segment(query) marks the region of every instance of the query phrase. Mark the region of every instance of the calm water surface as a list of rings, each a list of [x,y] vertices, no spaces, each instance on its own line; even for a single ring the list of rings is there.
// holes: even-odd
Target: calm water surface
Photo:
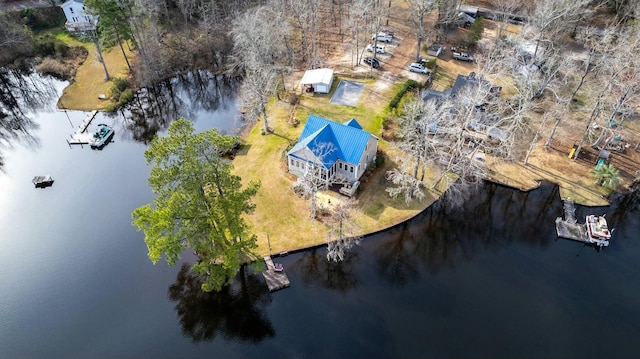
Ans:
[[[1,149],[5,162],[0,183],[0,358],[62,358],[315,357],[637,357],[640,352],[640,310],[637,305],[640,295],[639,242],[640,224],[638,206],[627,204],[595,209],[578,208],[578,214],[605,213],[615,230],[611,247],[599,252],[575,242],[556,240],[553,222],[563,209],[555,186],[544,184],[539,190],[523,193],[488,184],[460,210],[444,210],[438,203],[411,222],[366,238],[341,264],[326,263],[324,248],[312,249],[276,259],[285,265],[292,287],[270,295],[261,276],[247,270],[238,277],[234,285],[221,293],[202,294],[198,280],[188,272],[189,255],[176,267],[150,263],[142,235],[131,226],[131,210],[152,200],[143,153],[152,134],[165,131],[170,119],[180,116],[193,118],[198,131],[215,126],[231,133],[239,126],[233,96],[235,82],[215,81],[204,75],[184,77],[148,90],[131,108],[115,117],[100,116],[94,124],[105,122],[116,127],[115,140],[100,151],[68,146],[65,140],[83,120],[85,113],[55,111],[55,97],[44,108],[27,115],[39,126],[11,149]],[[52,188],[34,190],[31,180],[37,174],[52,174],[56,181]],[[60,93],[65,84],[51,81],[54,91]]]

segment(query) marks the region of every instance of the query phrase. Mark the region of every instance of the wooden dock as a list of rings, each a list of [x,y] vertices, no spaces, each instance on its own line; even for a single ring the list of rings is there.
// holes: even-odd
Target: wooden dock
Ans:
[[[270,292],[273,292],[287,287],[291,284],[284,270],[280,271],[276,271],[274,264],[270,256],[263,257],[267,267],[267,269],[263,272],[262,272]]]
[[[93,120],[96,116],[98,112],[97,110],[92,110],[86,117],[82,123],[79,127],[71,136],[71,140],[67,140],[69,145],[79,145],[86,144],[90,143],[93,139],[93,134],[89,133],[86,133],[87,129]]]
[[[588,232],[587,223],[577,223],[575,216],[575,207],[574,202],[568,199],[563,199],[564,209],[564,218],[560,217],[556,218],[555,222],[557,235],[558,237],[572,240],[588,244],[592,244],[599,247],[608,246],[609,244],[608,239],[591,238]]]
[[[585,243],[592,243],[589,239],[586,231],[586,227],[584,224],[572,223],[568,221],[564,220],[560,217],[558,217],[555,222],[556,224],[556,229],[558,237],[569,239]]]
[[[563,199],[564,218],[559,217],[555,220],[557,236],[559,237],[573,240],[585,243],[590,243],[585,225],[577,223],[575,216],[575,206],[572,200]]]

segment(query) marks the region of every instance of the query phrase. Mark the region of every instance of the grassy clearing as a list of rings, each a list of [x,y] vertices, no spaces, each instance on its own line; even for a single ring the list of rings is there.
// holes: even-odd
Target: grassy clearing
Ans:
[[[56,37],[71,46],[80,46],[85,47],[88,51],[88,56],[84,63],[78,68],[74,81],[64,90],[57,106],[69,109],[87,111],[97,109],[104,109],[110,102],[99,99],[98,95],[105,94],[108,98],[113,81],[106,81],[103,65],[98,59],[97,51],[92,40],[81,41],[77,38],[72,36],[62,29],[57,29],[52,32]],[[123,54],[118,46],[108,49],[103,49],[102,53],[110,76],[111,78],[128,76],[128,69]],[[125,45],[125,50],[130,60],[135,56]]]
[[[372,91],[373,81],[364,79],[365,86],[357,107],[350,107],[335,105],[329,103],[332,94],[304,94],[295,112],[292,105],[279,101],[271,103],[268,108],[269,126],[275,133],[268,135],[261,135],[262,123],[255,124],[244,136],[244,145],[234,160],[235,172],[247,181],[260,179],[262,185],[255,199],[256,211],[248,219],[259,238],[260,253],[268,254],[267,235],[270,239],[272,254],[324,244],[327,238],[328,227],[322,218],[315,220],[310,219],[310,204],[293,193],[292,187],[295,177],[287,173],[286,152],[290,145],[296,142],[309,114],[313,113],[340,122],[354,118],[367,130],[381,138],[383,113],[391,94]],[[384,178],[384,173],[395,165],[392,156],[388,156],[383,166],[364,179],[357,196],[358,204],[354,220],[363,234],[381,230],[410,218],[422,211],[436,199],[436,194],[429,194],[425,200],[407,205],[400,199],[394,200],[384,191],[388,184]],[[334,192],[324,191],[318,197],[319,207],[329,207],[347,198]],[[380,148],[384,151],[393,152],[389,143],[380,138]],[[296,128],[288,120],[293,116],[302,121]],[[391,86],[386,92],[392,91],[396,86]],[[339,81],[335,81],[334,90]]]

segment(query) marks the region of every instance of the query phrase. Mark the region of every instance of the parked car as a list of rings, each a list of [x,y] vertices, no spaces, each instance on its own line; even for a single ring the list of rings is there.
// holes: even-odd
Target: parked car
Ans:
[[[452,54],[452,57],[457,60],[471,62],[475,61],[474,60],[473,56],[465,52],[458,52],[454,51]]]
[[[376,69],[380,67],[380,64],[378,60],[374,58],[370,57],[365,57],[363,60],[364,63]]]
[[[387,51],[385,51],[385,46],[380,44],[377,44],[375,47],[375,52],[379,54],[383,54]],[[372,52],[374,51],[374,45],[372,44],[368,44],[366,48],[367,51]]]
[[[393,36],[389,35],[388,34],[383,32],[380,32],[376,35],[372,35],[371,40],[376,40],[379,42],[384,42],[388,43],[392,42]]]
[[[423,65],[419,63],[411,63],[409,66],[409,71],[413,72],[424,73],[422,74],[427,74],[431,72],[428,68]]]

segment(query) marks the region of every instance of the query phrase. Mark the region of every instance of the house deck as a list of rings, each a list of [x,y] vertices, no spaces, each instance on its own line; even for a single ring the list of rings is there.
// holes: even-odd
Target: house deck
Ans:
[[[287,287],[291,284],[284,270],[280,271],[276,271],[274,264],[270,256],[263,257],[268,269],[262,273],[264,277],[270,292],[273,292]]]

